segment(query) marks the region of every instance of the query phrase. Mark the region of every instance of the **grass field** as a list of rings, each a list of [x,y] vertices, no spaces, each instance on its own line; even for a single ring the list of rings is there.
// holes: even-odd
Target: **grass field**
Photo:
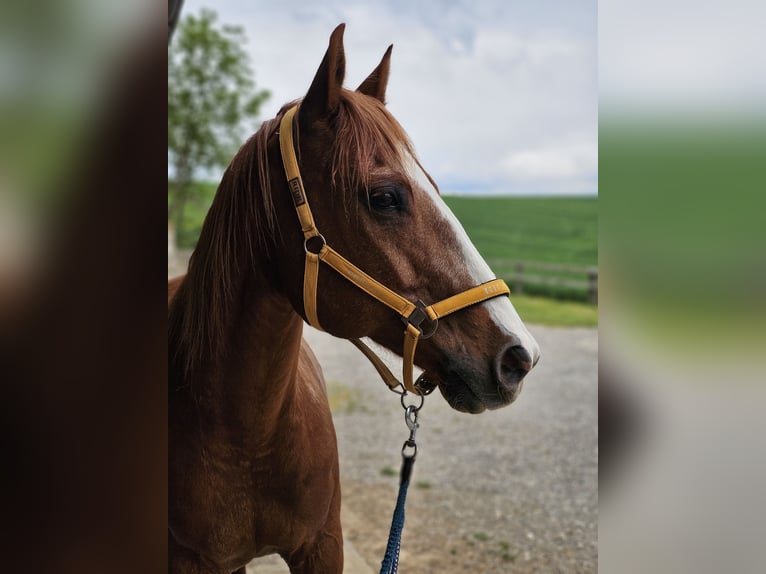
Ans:
[[[489,198],[446,196],[445,200],[460,220],[482,255],[489,260],[498,276],[510,282],[513,275],[513,261],[526,261],[587,266],[597,266],[597,199],[593,197],[565,197],[537,198],[497,197]],[[525,286],[526,296],[514,296],[515,303],[522,317],[529,322],[553,325],[575,325],[592,326],[597,324],[597,311],[595,307],[577,302],[585,299],[586,291],[544,286]],[[215,192],[215,184],[199,183],[198,203],[186,207],[186,226],[178,238],[181,247],[192,247],[196,241],[205,214]]]
[[[598,327],[598,307],[596,306],[574,301],[565,301],[544,297],[512,294],[512,300],[514,306],[525,323],[565,327]]]
[[[576,197],[528,198],[506,197],[481,198],[445,196],[445,200],[461,222],[481,254],[488,259],[503,259],[570,264],[587,266],[597,264],[597,199],[593,197]]]
[[[558,197],[538,198],[498,197],[488,198],[445,196],[445,200],[461,222],[482,255],[486,258],[497,275],[511,283],[515,273],[514,265],[516,261],[596,267],[598,261],[597,244],[597,197]],[[573,280],[582,283],[582,287],[563,286],[525,281],[525,293],[564,300],[587,301],[586,275],[582,272],[535,269],[531,273],[542,278]],[[529,278],[530,269],[524,273]]]
[[[217,187],[217,183],[205,182],[197,182],[193,184],[195,188],[191,195],[194,199],[189,201],[186,205],[184,215],[184,227],[178,230],[177,242],[179,247],[189,249],[195,246],[200,233],[205,216],[213,200]]]

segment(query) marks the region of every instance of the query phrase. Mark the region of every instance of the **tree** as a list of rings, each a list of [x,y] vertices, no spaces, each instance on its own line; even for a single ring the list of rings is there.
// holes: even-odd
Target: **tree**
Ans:
[[[188,15],[182,21],[169,51],[168,64],[168,165],[173,167],[174,181],[169,187],[168,221],[174,224],[177,233],[183,232],[185,209],[190,200],[199,200],[199,188],[192,185],[195,172],[226,165],[242,141],[242,132],[247,120],[255,119],[261,105],[270,95],[267,90],[257,90],[248,56],[243,47],[247,38],[240,26],[216,25],[217,15],[211,10],[203,9],[198,16]]]

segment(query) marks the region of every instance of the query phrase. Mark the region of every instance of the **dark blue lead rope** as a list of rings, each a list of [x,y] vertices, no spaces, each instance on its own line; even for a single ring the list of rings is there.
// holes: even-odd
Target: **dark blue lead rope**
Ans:
[[[405,409],[405,421],[410,433],[409,438],[404,443],[402,449],[403,460],[400,475],[400,486],[396,504],[392,519],[386,553],[382,562],[380,574],[396,574],[398,570],[399,557],[401,544],[401,539],[405,518],[405,505],[408,488],[417,451],[417,445],[415,441],[415,436],[419,427],[418,420],[418,413],[423,404],[423,398],[421,394],[419,406],[405,404],[404,393],[401,400],[402,405]]]
[[[411,474],[415,458],[414,456],[403,456],[403,461],[400,476],[400,486],[395,509],[393,515],[386,552],[381,567],[380,574],[396,574],[398,570],[399,558],[401,543],[401,539],[405,518],[405,503]]]

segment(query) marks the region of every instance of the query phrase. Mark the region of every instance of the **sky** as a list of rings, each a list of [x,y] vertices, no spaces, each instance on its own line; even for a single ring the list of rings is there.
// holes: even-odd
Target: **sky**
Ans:
[[[241,25],[248,36],[248,51],[258,87],[270,89],[272,97],[262,108],[262,120],[273,116],[283,103],[304,95],[326,49],[332,29],[345,21],[346,87],[355,88],[378,63],[388,45],[394,44],[387,97],[388,107],[408,133],[423,164],[445,193],[493,195],[587,195],[597,194],[597,6],[595,0],[432,0],[420,2],[404,0],[370,1],[246,0],[185,0],[184,12],[197,14],[204,5],[217,11],[221,22]]]
[[[668,116],[693,115],[705,122],[717,116],[762,111],[766,97],[766,51],[763,46],[766,3],[756,0],[672,0],[602,0],[598,6],[599,27],[599,81],[602,111],[610,114],[653,113],[660,112]]]

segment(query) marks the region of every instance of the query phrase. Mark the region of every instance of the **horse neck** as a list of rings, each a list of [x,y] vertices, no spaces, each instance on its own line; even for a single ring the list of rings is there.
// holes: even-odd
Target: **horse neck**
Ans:
[[[287,299],[273,288],[263,274],[256,273],[256,279],[237,281],[238,311],[227,326],[223,347],[226,353],[217,357],[205,357],[196,374],[183,382],[180,398],[190,399],[201,422],[214,427],[225,427],[253,431],[261,439],[265,438],[264,430],[275,428],[277,419],[297,394],[296,376],[304,321],[295,312]],[[188,302],[180,300],[181,305]]]
[[[255,422],[273,429],[272,419],[278,416],[288,401],[294,398],[296,390],[296,376],[304,322],[295,312],[287,299],[269,286],[265,285],[254,293],[248,293],[246,303],[228,342],[233,360],[223,370],[225,377],[220,382],[220,402],[228,404],[227,417],[232,412],[239,412],[239,420]]]

